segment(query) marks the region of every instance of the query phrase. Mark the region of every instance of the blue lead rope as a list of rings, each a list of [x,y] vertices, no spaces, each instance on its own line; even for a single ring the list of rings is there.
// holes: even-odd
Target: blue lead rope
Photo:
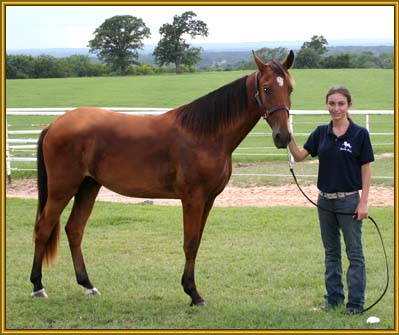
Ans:
[[[380,297],[372,304],[363,310],[363,313],[369,310],[373,307],[380,302],[385,295],[387,291],[389,284],[389,269],[386,251],[381,232],[375,220],[370,216],[366,217],[373,223],[378,233],[385,258],[386,272],[386,285],[384,290]],[[287,148],[287,152],[289,168],[295,182],[298,188],[305,198],[316,207],[320,209],[334,214],[354,216],[358,214],[356,213],[335,212],[325,208],[321,207],[316,203],[310,199],[302,189],[299,184],[295,175],[293,167],[293,162],[288,147]]]

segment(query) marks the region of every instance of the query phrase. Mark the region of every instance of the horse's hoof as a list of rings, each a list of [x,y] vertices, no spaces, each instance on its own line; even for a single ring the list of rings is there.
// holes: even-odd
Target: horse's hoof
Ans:
[[[98,289],[94,287],[91,289],[87,289],[86,287],[85,291],[85,295],[101,295],[101,294],[98,290]]]
[[[31,295],[32,298],[48,298],[47,292],[46,294],[44,287],[43,289],[41,289],[37,291],[32,292]]]
[[[206,306],[206,304],[204,300],[201,300],[197,302],[192,301],[190,305],[191,306],[201,307]]]

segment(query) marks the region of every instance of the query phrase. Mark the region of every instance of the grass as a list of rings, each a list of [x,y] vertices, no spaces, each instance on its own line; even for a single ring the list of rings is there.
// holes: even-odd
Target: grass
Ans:
[[[313,309],[323,301],[323,254],[316,211],[310,208],[292,207],[257,208],[214,208],[209,218],[197,260],[196,279],[199,290],[207,301],[205,308],[189,308],[189,300],[179,284],[184,265],[181,208],[176,207],[97,203],[87,228],[83,245],[88,271],[92,280],[103,294],[96,297],[84,297],[82,288],[76,284],[70,255],[65,234],[61,236],[60,252],[55,266],[43,269],[44,282],[50,298],[46,300],[32,300],[29,296],[31,289],[29,279],[33,250],[31,239],[37,201],[8,198],[6,204],[6,294],[5,321],[7,330],[109,329],[216,329],[288,329],[292,330],[317,329],[394,329],[394,297],[392,280],[387,294],[381,302],[365,315],[349,317],[337,312],[325,313]],[[385,286],[385,272],[383,256],[377,233],[370,222],[365,222],[363,236],[368,276],[366,304],[370,304],[378,298]],[[371,208],[370,213],[378,222],[384,238],[389,260],[390,274],[393,279],[394,256],[394,208]],[[382,321],[375,325],[365,324],[369,315],[378,315]]]
[[[6,107],[77,107],[81,106],[138,107],[175,107],[193,100],[221,86],[252,72],[250,71],[232,71],[230,72],[201,72],[190,74],[176,75],[172,74],[147,76],[77,78],[55,79],[40,79],[6,80]],[[292,97],[292,109],[325,109],[324,97],[330,87],[337,84],[347,85],[352,93],[354,101],[353,109],[394,109],[394,71],[378,69],[350,69],[334,70],[330,69],[302,70],[294,70],[290,70],[296,81],[295,90]],[[374,79],[370,90],[370,78]]]

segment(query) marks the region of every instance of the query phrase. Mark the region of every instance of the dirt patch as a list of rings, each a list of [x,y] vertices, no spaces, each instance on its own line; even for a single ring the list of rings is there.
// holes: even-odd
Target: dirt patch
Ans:
[[[222,193],[217,198],[215,202],[215,206],[225,207],[232,206],[250,206],[257,207],[280,206],[312,206],[302,195],[295,185],[272,186],[248,187],[243,188],[230,186],[228,185]],[[153,199],[133,198],[122,196],[102,187],[98,196],[97,200],[114,202],[133,203],[137,204],[142,203],[161,205],[181,205],[180,200],[168,199]],[[16,180],[7,185],[7,189],[6,193],[7,197],[28,198],[37,198],[37,191],[36,182],[33,178],[32,179]],[[394,207],[394,187],[372,186],[370,191],[369,200],[369,206],[375,206]],[[318,191],[315,186],[304,186],[303,190],[311,199],[316,200]]]

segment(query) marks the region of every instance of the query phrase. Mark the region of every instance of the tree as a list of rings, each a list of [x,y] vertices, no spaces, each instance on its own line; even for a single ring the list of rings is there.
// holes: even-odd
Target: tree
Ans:
[[[378,67],[375,65],[376,61],[376,57],[372,52],[366,51],[367,52],[363,52],[353,55],[352,59],[352,63],[354,68],[371,68]]]
[[[380,57],[383,68],[388,69],[393,69],[394,67],[394,54],[392,53],[381,53],[379,59]]]
[[[169,64],[175,64],[176,73],[182,73],[182,65],[186,65],[190,67],[195,64],[200,60],[200,53],[203,48],[195,48],[186,43],[184,36],[188,35],[192,38],[199,36],[208,36],[208,29],[206,23],[200,20],[195,20],[196,14],[191,11],[186,11],[181,16],[175,15],[172,24],[166,23],[160,27],[159,32],[162,37],[153,53],[156,63],[161,66]]]
[[[33,77],[34,69],[34,64],[35,60],[32,56],[26,55],[10,55],[6,54],[6,79],[24,79]]]
[[[317,54],[321,56],[323,54],[327,51],[326,45],[328,44],[327,40],[322,36],[314,35],[311,39],[311,41],[310,42],[306,42],[302,45],[301,49],[306,49],[306,48],[314,50]]]
[[[128,67],[131,64],[138,64],[138,49],[142,49],[143,45],[142,39],[143,40],[151,35],[150,29],[146,27],[146,26],[142,19],[127,15],[122,16],[115,16],[104,21],[94,32],[95,38],[89,41],[90,52],[98,54],[99,59],[105,63],[110,65],[114,71],[119,71],[121,75],[125,75]]]
[[[332,55],[321,59],[320,64],[322,68],[350,68],[351,66],[351,55],[347,53],[339,53],[341,54]]]
[[[295,63],[296,68],[318,68],[319,66],[321,56],[317,54],[317,52],[312,49],[308,48],[303,48],[298,51],[296,58]]]
[[[34,59],[34,63],[33,78],[59,78],[66,77],[65,73],[65,69],[62,68],[59,63],[57,58],[53,56],[47,55],[40,55]]]
[[[314,35],[309,42],[304,42],[300,50],[297,55],[295,64],[297,68],[318,68],[320,65],[321,56],[327,51],[326,45],[328,44],[327,40],[322,36]]]

